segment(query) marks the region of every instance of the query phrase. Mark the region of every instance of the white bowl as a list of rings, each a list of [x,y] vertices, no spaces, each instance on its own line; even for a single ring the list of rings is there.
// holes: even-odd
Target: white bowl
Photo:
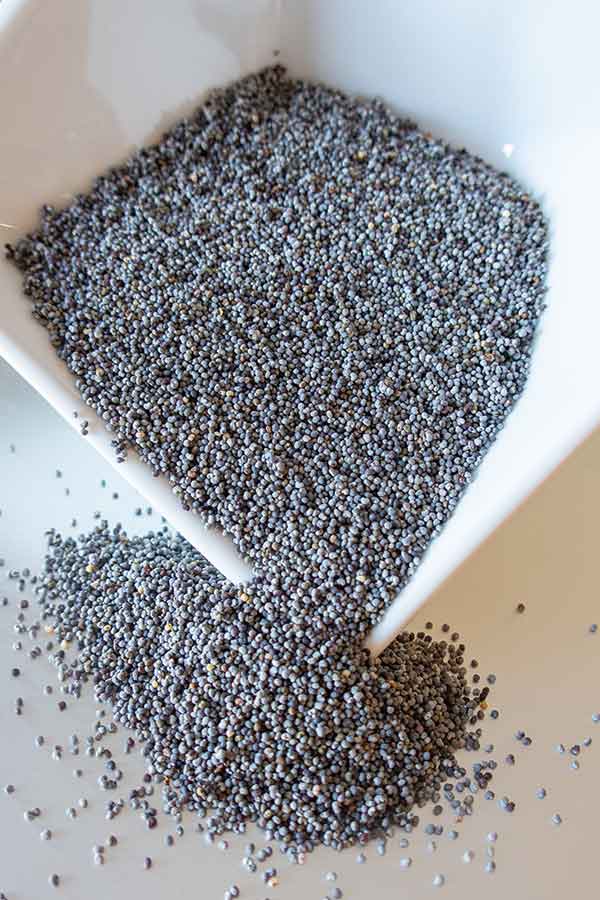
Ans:
[[[446,528],[430,547],[418,571],[371,636],[371,646],[377,651],[391,638],[437,586],[600,420],[599,364],[600,304],[595,256],[598,236],[600,132],[597,36],[600,23],[599,8],[581,0],[562,5],[536,0],[487,4],[478,0],[403,0],[103,0],[93,3],[58,0],[6,0],[0,3],[0,232],[9,242],[35,226],[41,203],[66,204],[74,192],[85,190],[92,177],[154,137],[200,102],[208,88],[228,82],[278,59],[294,73],[364,94],[377,94],[433,132],[467,148],[518,177],[542,201],[553,226],[550,289],[526,390]],[[11,265],[0,263],[0,352],[75,428],[74,409],[91,422],[88,440],[114,465],[110,436],[77,395],[70,375],[55,357],[44,330],[31,318],[29,304],[21,293],[20,277]],[[249,575],[229,541],[181,509],[165,480],[155,478],[133,454],[118,471],[230,579],[243,580]]]

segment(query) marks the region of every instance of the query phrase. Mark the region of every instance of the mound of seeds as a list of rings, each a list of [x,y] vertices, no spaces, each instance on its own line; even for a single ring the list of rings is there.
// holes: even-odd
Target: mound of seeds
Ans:
[[[214,831],[239,828],[250,819],[293,850],[308,850],[319,842],[339,848],[396,825],[417,824],[410,810],[448,793],[448,780],[465,776],[453,756],[457,748],[479,749],[478,710],[488,691],[468,687],[460,644],[433,641],[429,635],[404,633],[375,661],[359,643],[314,642],[285,618],[285,604],[254,606],[242,589],[232,587],[183,540],[160,533],[130,538],[118,527],[111,532],[105,523],[77,541],[52,534],[41,592],[45,618],[54,617],[57,638],[65,650],[57,658],[60,678],[78,695],[83,681],[93,674],[98,699],[111,702],[116,721],[135,729],[144,742],[150,772],[166,786],[167,809],[174,812],[184,806],[213,812],[209,825]],[[470,814],[473,796],[454,801],[457,814]],[[479,766],[472,789],[486,788],[488,777]]]
[[[357,100],[327,88],[289,79],[275,67],[215,93],[192,118],[96,181],[91,191],[62,211],[44,208],[40,230],[7,251],[24,273],[24,291],[87,402],[113,431],[119,460],[133,446],[156,473],[166,475],[184,506],[223,528],[254,565],[256,576],[243,591],[225,583],[186,543],[159,534],[132,540],[103,526],[77,543],[52,536],[43,600],[64,641],[76,640],[78,659],[63,667],[75,686],[89,673],[121,722],[138,729],[155,776],[167,785],[168,803],[214,809],[219,828],[239,828],[250,818],[291,847],[342,846],[396,822],[410,827],[413,806],[436,801],[447,777],[462,777],[452,754],[460,746],[477,748],[481,695],[466,686],[461,647],[406,633],[378,660],[372,660],[361,641],[415,569],[429,543],[443,526],[524,385],[536,322],[543,306],[547,232],[539,207],[515,182],[463,151],[454,150],[391,113],[381,102]]]
[[[431,539],[440,531],[524,385],[534,330],[543,302],[547,231],[540,208],[515,182],[478,159],[424,133],[377,101],[358,100],[322,86],[289,79],[276,66],[212,94],[196,114],[95,182],[91,191],[60,212],[45,206],[40,229],[7,251],[24,275],[24,290],[84,397],[115,434],[115,449],[121,460],[132,445],[157,474],[166,474],[181,502],[230,534],[243,554],[286,596],[289,616],[302,618],[313,607],[325,626],[338,625],[343,633],[367,631],[413,572]]]

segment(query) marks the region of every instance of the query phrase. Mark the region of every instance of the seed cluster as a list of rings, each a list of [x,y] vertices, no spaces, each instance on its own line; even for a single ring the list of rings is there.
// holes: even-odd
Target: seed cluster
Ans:
[[[111,702],[115,721],[135,729],[143,740],[150,773],[165,786],[167,809],[211,810],[210,831],[239,830],[247,820],[255,821],[277,840],[302,851],[320,842],[339,848],[397,824],[411,828],[417,821],[411,810],[443,795],[459,815],[470,815],[474,792],[486,787],[492,775],[487,763],[474,765],[474,776],[465,781],[472,789],[464,799],[454,794],[447,779],[462,779],[466,774],[453,757],[457,747],[479,749],[477,721],[488,690],[468,687],[462,647],[421,634],[403,634],[376,660],[357,641],[340,643],[333,639],[314,645],[284,617],[284,603],[277,608],[264,591],[262,610],[241,589],[231,586],[183,540],[161,533],[132,538],[104,523],[77,541],[52,534],[41,592],[45,618],[54,617],[57,641],[66,649],[56,659],[60,675],[76,695],[86,677],[93,675],[98,699]],[[68,660],[70,647],[76,648],[76,656]]]
[[[115,434],[114,446],[120,460],[132,446],[156,473],[167,476],[183,505],[230,533],[240,550],[287,595],[292,616],[315,609],[325,626],[366,633],[413,572],[431,539],[440,531],[524,385],[535,326],[543,304],[548,232],[539,206],[512,180],[476,158],[422,132],[377,101],[358,100],[329,88],[287,78],[276,66],[214,93],[195,115],[96,181],[91,191],[60,212],[45,206],[39,231],[7,250],[24,275],[24,290],[86,401]]]
[[[76,659],[61,662],[60,674],[76,694],[83,679],[93,674],[99,698],[111,701],[117,721],[136,729],[144,742],[151,773],[166,786],[168,806],[213,810],[209,833],[241,828],[250,819],[300,854],[320,842],[339,848],[397,823],[412,828],[414,807],[446,797],[460,814],[470,814],[474,794],[491,779],[491,762],[478,763],[468,796],[456,797],[448,780],[465,777],[452,755],[458,747],[479,748],[477,724],[489,689],[467,686],[463,645],[405,633],[376,661],[363,647],[363,638],[413,572],[432,538],[441,530],[524,385],[535,327],[542,307],[548,233],[540,208],[513,180],[400,119],[378,101],[360,101],[328,88],[288,79],[277,66],[214,93],[196,114],[104,176],[64,211],[44,207],[40,229],[7,251],[24,275],[24,290],[87,403],[112,431],[118,460],[133,446],[156,474],[166,476],[183,505],[225,530],[254,565],[255,579],[242,590],[231,586],[183,541],[160,533],[134,539],[103,524],[78,542],[52,534],[42,592],[45,614],[55,616],[59,639],[77,648]]]

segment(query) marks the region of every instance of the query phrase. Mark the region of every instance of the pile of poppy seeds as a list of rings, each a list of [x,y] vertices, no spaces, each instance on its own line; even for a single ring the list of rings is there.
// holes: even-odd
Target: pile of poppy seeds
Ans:
[[[112,432],[120,461],[132,447],[155,473],[167,477],[183,505],[224,530],[254,567],[255,578],[243,588],[228,583],[182,539],[159,532],[133,538],[104,524],[76,541],[52,533],[40,598],[64,648],[56,662],[74,694],[92,677],[99,699],[111,702],[115,720],[137,730],[153,778],[164,785],[168,811],[186,807],[209,814],[209,831],[241,830],[251,820],[295,854],[321,843],[340,848],[398,826],[413,828],[416,809],[444,797],[459,815],[470,814],[474,793],[486,787],[492,773],[483,762],[468,777],[454,757],[459,748],[478,750],[487,691],[468,684],[463,644],[405,632],[376,660],[363,645],[365,637],[418,566],[425,549],[445,524],[525,384],[536,323],[543,307],[548,234],[541,208],[511,178],[399,118],[380,101],[356,99],[323,86],[290,79],[276,66],[214,93],[193,116],[107,174],[62,212],[45,206],[39,230],[7,250],[24,275],[24,290],[85,400]]]

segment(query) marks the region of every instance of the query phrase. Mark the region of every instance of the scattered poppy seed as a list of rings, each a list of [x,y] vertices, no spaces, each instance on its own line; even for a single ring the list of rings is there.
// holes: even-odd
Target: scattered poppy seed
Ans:
[[[479,705],[464,674],[465,648],[406,631],[375,661],[364,652],[363,638],[416,568],[424,550],[453,510],[478,463],[523,388],[535,326],[543,305],[547,230],[541,210],[510,178],[422,132],[384,107],[286,77],[276,66],[213,93],[200,110],[165,134],[158,143],[96,179],[89,193],[58,213],[46,206],[38,230],[7,251],[25,277],[35,314],[76,379],[82,398],[109,425],[118,462],[134,447],[156,475],[165,474],[181,504],[228,531],[259,574],[242,590],[226,582],[180,538],[159,532],[135,539],[104,524],[75,542],[50,532],[41,609],[56,618],[57,641],[76,636],[77,648],[59,672],[65,687],[92,676],[99,698],[111,704],[115,717],[144,736],[146,761],[162,784],[166,811],[210,801],[214,834],[255,820],[288,850],[325,842],[337,849],[395,826],[412,829],[411,807],[439,799],[439,780],[456,777],[455,747],[479,748]],[[416,718],[428,722],[425,730],[408,729],[406,742],[389,740],[389,722]],[[131,644],[133,630],[143,636],[140,657],[161,660],[161,669],[141,675]],[[305,761],[317,757],[321,791],[307,790]],[[409,449],[400,474],[388,451],[400,438]],[[456,813],[470,816],[474,790],[466,780]],[[359,734],[387,750],[384,762],[352,740]],[[415,485],[420,516],[401,514]],[[466,210],[477,209],[477,229],[463,228]],[[125,195],[144,215],[121,215]],[[99,779],[101,789],[115,790],[117,773]],[[217,728],[212,707],[215,696],[224,699]],[[300,181],[303,209],[321,212],[295,215]],[[272,757],[259,757],[258,748],[267,736]],[[453,288],[440,299],[439,272]],[[501,298],[488,274],[496,269],[502,284]],[[461,247],[447,245],[460,223]],[[124,308],[113,293],[136,298]],[[465,361],[455,346],[473,347]],[[157,824],[147,807],[147,828]],[[291,753],[301,742],[301,762]]]

